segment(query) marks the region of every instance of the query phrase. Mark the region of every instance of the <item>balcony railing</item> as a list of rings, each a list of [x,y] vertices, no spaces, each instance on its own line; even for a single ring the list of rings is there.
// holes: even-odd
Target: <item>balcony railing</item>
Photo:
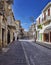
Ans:
[[[8,23],[8,25],[14,27],[12,26],[17,26],[13,23],[10,23],[12,24]]]
[[[10,20],[7,22],[9,26],[16,26],[14,22],[15,21]]]
[[[44,20],[44,18],[42,19],[42,23],[44,23],[50,20],[51,20],[51,16],[46,16]]]
[[[7,25],[12,26],[16,26],[13,20],[8,16],[7,19]]]

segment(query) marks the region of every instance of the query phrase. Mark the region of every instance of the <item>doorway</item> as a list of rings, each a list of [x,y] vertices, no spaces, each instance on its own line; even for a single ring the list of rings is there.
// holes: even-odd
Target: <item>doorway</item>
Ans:
[[[2,27],[2,47],[4,47],[4,29]]]
[[[44,35],[44,41],[49,42],[49,35],[50,34],[46,33]]]
[[[8,29],[7,38],[7,42],[9,45],[10,41],[10,31]]]

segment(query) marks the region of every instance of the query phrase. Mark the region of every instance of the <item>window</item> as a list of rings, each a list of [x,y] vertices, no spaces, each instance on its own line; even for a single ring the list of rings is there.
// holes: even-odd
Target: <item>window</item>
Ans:
[[[44,21],[46,18],[46,13],[44,13]]]
[[[48,16],[50,16],[50,7],[48,10]]]
[[[40,23],[40,17],[39,19],[39,25]]]

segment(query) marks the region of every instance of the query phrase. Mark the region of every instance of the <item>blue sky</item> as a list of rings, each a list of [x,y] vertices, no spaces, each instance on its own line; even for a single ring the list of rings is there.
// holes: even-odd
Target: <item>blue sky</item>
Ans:
[[[51,1],[51,0],[14,0],[13,8],[14,16],[16,20],[20,20],[21,22],[22,27],[26,30],[28,30],[28,29],[32,22],[30,21],[30,17],[34,16],[34,20],[36,20],[36,19],[40,14],[43,9],[47,4],[47,3]]]

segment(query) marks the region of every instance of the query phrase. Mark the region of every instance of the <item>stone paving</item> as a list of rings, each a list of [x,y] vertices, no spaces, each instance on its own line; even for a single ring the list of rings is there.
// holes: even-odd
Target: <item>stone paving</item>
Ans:
[[[0,65],[27,65],[26,59],[24,53],[23,49],[22,48],[21,43],[18,41],[13,42],[9,47],[9,50],[5,53],[1,53],[0,56]]]
[[[34,43],[23,41],[22,44],[27,55],[29,62],[30,65],[51,65],[51,50],[47,48]]]
[[[32,42],[28,40],[29,41],[23,40],[18,40],[20,41],[16,41],[8,45],[7,50],[6,48],[6,52],[0,53],[0,65],[51,65],[51,49],[46,48],[45,46],[39,45],[34,42]],[[4,50],[5,50],[5,49],[4,48]]]

